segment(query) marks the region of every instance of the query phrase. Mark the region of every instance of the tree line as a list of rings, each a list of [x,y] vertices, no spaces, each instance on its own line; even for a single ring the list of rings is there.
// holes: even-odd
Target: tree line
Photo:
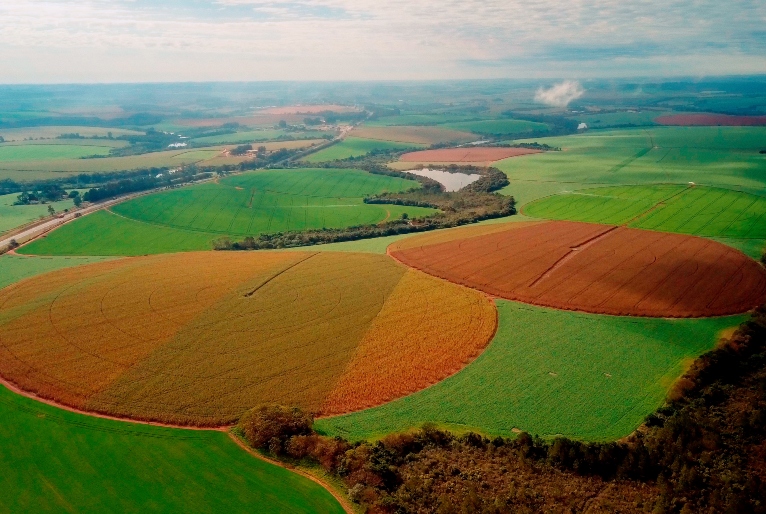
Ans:
[[[548,441],[524,432],[513,438],[490,438],[474,433],[456,435],[427,424],[415,432],[390,435],[377,442],[350,442],[338,437],[331,438],[314,432],[312,415],[293,408],[261,406],[243,415],[236,430],[250,445],[287,462],[321,467],[344,482],[350,498],[371,513],[438,512],[444,514],[467,512],[503,513],[520,512],[577,512],[564,502],[587,504],[594,499],[593,490],[612,490],[616,501],[627,498],[631,501],[603,511],[675,513],[711,512],[756,514],[766,512],[766,483],[762,480],[766,451],[766,306],[759,308],[726,343],[702,356],[679,382],[665,405],[647,418],[643,427],[625,441],[603,443],[578,441],[560,437]]]

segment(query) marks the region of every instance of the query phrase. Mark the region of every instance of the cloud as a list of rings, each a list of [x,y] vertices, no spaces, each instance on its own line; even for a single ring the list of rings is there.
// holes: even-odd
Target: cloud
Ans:
[[[763,27],[766,23],[766,2],[750,0],[632,0],[592,0],[585,2],[506,0],[197,0],[16,0],[0,2],[0,45],[6,50],[0,64],[0,80],[7,82],[34,81],[99,81],[121,76],[121,80],[205,80],[352,79],[539,78],[642,75],[762,72],[764,58]]]
[[[556,107],[566,107],[570,102],[583,96],[585,91],[579,82],[570,80],[566,80],[547,89],[539,88],[535,95],[535,101],[539,103]]]

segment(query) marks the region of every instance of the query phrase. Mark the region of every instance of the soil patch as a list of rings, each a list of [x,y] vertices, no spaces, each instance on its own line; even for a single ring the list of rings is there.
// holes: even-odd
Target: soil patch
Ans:
[[[706,317],[743,313],[766,301],[766,271],[757,263],[738,251],[716,242],[691,236],[575,222],[547,222],[511,230],[417,247],[416,237],[407,240],[408,249],[390,251],[391,255],[402,262],[431,274],[504,298],[544,306],[602,314],[662,317]]]
[[[540,153],[538,150],[523,148],[489,147],[467,147],[463,148],[452,148],[432,150],[426,150],[407,153],[400,157],[400,161],[407,162],[438,163],[455,162],[492,162],[512,157]]]

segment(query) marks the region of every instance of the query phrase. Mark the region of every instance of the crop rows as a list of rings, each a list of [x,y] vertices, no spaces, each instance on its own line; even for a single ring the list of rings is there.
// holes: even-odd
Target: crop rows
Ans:
[[[353,380],[342,382],[331,403],[340,412],[377,404],[427,386],[460,368],[486,345],[494,331],[494,309],[480,294],[420,274],[401,279],[412,272],[386,256],[348,253],[275,252],[271,253],[194,253],[119,260],[61,270],[0,291],[0,374],[25,389],[64,404],[113,415],[184,424],[214,425],[233,422],[246,410],[262,403],[292,405],[319,412],[341,377],[367,376],[355,391]],[[431,327],[427,336],[415,334],[425,324]]]
[[[337,414],[372,407],[425,388],[454,373],[476,357],[493,337],[496,325],[494,305],[482,294],[444,281],[435,280],[417,271],[409,270],[401,280],[363,338],[356,353],[321,409],[323,415]],[[385,379],[381,379],[380,370],[386,370]]]
[[[766,301],[766,273],[758,264],[739,252],[716,242],[687,236],[572,222],[549,222],[487,235],[393,252],[393,256],[405,263],[434,275],[505,298],[540,305],[602,314],[670,317],[703,317],[742,313]]]

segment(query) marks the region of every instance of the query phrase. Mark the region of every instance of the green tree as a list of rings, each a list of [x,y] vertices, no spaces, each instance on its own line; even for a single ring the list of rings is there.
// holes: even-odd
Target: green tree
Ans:
[[[52,205],[48,205],[48,212],[50,215],[54,215],[55,214],[55,210],[53,206]]]

